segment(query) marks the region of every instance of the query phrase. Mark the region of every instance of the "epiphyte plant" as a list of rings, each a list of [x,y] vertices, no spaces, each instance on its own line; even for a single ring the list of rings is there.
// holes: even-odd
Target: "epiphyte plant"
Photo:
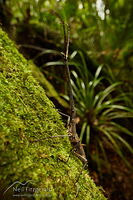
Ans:
[[[72,70],[72,76],[73,80],[71,82],[73,88],[73,92],[75,100],[77,114],[80,120],[81,131],[80,136],[81,142],[83,138],[86,140],[86,144],[87,154],[91,159],[97,163],[98,169],[101,172],[101,166],[106,165],[110,170],[110,165],[108,159],[106,151],[108,146],[110,148],[120,156],[126,164],[130,167],[130,163],[127,160],[123,152],[124,149],[128,150],[131,153],[133,153],[133,149],[129,143],[127,142],[126,137],[133,137],[133,133],[128,128],[123,126],[123,124],[129,118],[133,118],[133,110],[125,105],[125,101],[124,96],[116,92],[116,88],[120,87],[122,83],[118,82],[112,83],[113,84],[108,83],[108,87],[104,86],[104,81],[108,82],[106,77],[101,75],[101,72],[104,66],[100,65],[97,69],[93,78],[89,80],[85,73],[79,69],[78,72]]]

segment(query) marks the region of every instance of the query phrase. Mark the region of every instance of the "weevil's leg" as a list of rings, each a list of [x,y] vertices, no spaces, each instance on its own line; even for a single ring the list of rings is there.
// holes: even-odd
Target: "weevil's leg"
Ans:
[[[71,137],[71,135],[69,134],[67,135],[60,135],[54,136],[50,136],[43,138],[35,140],[29,141],[32,143],[33,142],[37,142],[41,141],[52,138],[63,137]]]
[[[77,199],[80,189],[81,188],[77,186],[76,196],[75,194],[76,199]]]
[[[67,129],[69,127],[70,121],[70,116],[59,111],[58,111],[61,115],[66,116],[68,118],[67,121]]]
[[[87,161],[86,164],[85,162],[80,172],[79,173],[78,177],[74,184],[76,187],[76,183],[78,183],[79,179],[82,174],[83,171],[88,165]],[[76,199],[78,197],[79,191],[80,189],[77,185]]]
[[[68,162],[71,154],[73,151],[73,147],[70,151],[69,155],[66,162]]]
[[[80,172],[79,173],[78,177],[75,183],[76,184],[79,180],[80,176],[81,176],[83,171],[88,165],[87,161],[86,164],[85,162]]]
[[[87,159],[85,157],[74,151],[73,153],[81,160],[84,165],[86,165],[87,161]]]

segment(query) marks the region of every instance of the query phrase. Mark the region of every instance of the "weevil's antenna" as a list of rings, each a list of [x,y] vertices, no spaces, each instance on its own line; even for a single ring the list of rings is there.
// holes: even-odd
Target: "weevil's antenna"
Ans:
[[[64,53],[63,51],[64,62],[66,70],[67,76],[67,80],[69,88],[69,92],[70,104],[70,122],[75,121],[76,121],[76,113],[75,106],[74,102],[73,91],[71,83],[71,79],[69,66],[68,61],[69,50],[70,36],[70,29],[68,24],[64,22],[64,21],[60,15],[58,15],[60,14],[52,10],[50,12],[58,17],[61,23],[63,28],[64,42]],[[74,132],[76,133],[76,129]],[[73,129],[75,129],[74,127]]]
[[[73,91],[71,83],[70,68],[69,70],[68,57],[69,48],[70,38],[70,31],[69,26],[70,25],[66,24],[66,27],[64,23],[64,25],[63,28],[65,33],[64,38],[64,50],[65,48],[64,55],[64,59],[67,75],[69,88],[70,104],[70,121],[71,121],[76,118],[76,113],[75,106],[74,102]]]

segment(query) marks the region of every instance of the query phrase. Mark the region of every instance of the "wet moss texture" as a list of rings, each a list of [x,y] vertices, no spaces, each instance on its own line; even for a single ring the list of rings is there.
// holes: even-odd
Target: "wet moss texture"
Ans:
[[[106,199],[99,188],[94,183],[89,176],[87,171],[85,170],[80,174],[83,166],[79,159],[70,152],[72,147],[71,146],[68,137],[47,138],[48,136],[63,135],[67,134],[58,112],[51,101],[47,98],[43,89],[38,83],[32,75],[28,62],[18,51],[14,43],[10,40],[5,32],[0,28],[0,158],[0,175],[1,193],[5,191],[3,199],[12,199],[11,190],[15,186],[10,187],[13,183],[19,185],[16,181],[23,183],[27,188],[33,187],[34,191],[30,197],[25,196],[23,199],[29,199],[46,200],[44,199],[59,200],[72,200],[76,199],[89,200],[104,200]],[[36,142],[32,142],[38,139],[44,138],[45,136],[46,139]]]

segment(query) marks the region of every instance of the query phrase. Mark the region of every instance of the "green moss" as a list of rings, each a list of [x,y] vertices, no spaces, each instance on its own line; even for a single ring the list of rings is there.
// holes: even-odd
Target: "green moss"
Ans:
[[[40,85],[45,89],[46,89],[47,93],[49,97],[54,97],[59,103],[61,105],[64,107],[69,107],[68,103],[62,98],[60,96],[57,92],[52,84],[46,79],[44,75],[40,70],[33,62],[33,61],[30,60],[29,63],[30,61],[29,65],[30,63],[29,67],[31,67],[31,70],[34,77],[38,80]]]
[[[31,142],[34,140],[53,135],[67,135],[66,131],[59,115],[52,102],[47,98],[43,89],[39,85],[36,80],[32,77],[28,63],[18,51],[13,43],[0,28],[0,106],[0,152],[1,156],[0,165],[0,178],[3,192],[15,181],[25,182],[31,180],[27,185],[40,189],[38,195],[29,198],[33,199],[50,199],[54,200],[59,199],[69,199],[102,200],[106,199],[90,178],[87,171],[84,170],[77,183],[76,181],[82,168],[82,164],[78,158],[71,154],[69,160],[68,159],[70,153],[71,147],[68,137],[62,138],[52,138],[37,142]],[[7,195],[6,199],[13,199],[9,190],[4,194]]]

